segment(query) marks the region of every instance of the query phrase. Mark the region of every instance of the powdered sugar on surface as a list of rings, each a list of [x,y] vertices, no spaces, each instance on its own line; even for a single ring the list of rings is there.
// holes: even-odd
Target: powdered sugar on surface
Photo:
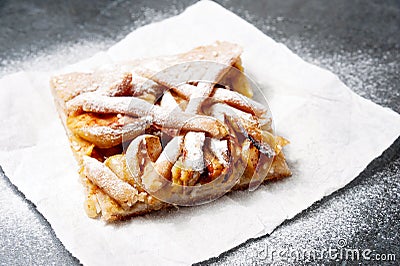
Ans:
[[[369,179],[362,176],[350,185],[348,189],[315,205],[304,214],[293,221],[286,223],[274,232],[270,237],[248,243],[229,254],[223,255],[220,262],[228,264],[251,263],[251,261],[260,262],[257,252],[265,249],[265,243],[277,248],[288,245],[303,247],[319,247],[322,243],[329,244],[343,237],[357,246],[357,235],[371,235],[379,241],[387,241],[395,243],[399,235],[387,233],[381,229],[387,227],[388,232],[393,231],[390,227],[392,223],[387,217],[396,217],[396,209],[385,209],[385,213],[381,211],[382,205],[386,203],[385,199],[390,193],[394,206],[399,205],[399,186],[390,181],[399,176],[399,170],[398,156],[395,161],[391,162],[383,171],[371,174]],[[382,73],[398,73],[398,64],[382,64],[382,58],[376,58],[367,51],[360,51],[358,56],[346,51],[334,56],[328,54],[315,55],[315,51],[311,51],[306,47],[311,47],[310,43],[288,39],[281,39],[302,57],[332,70],[342,78],[352,89],[376,102],[397,109],[398,105],[394,104],[398,99],[398,90],[390,90],[392,97],[382,97],[382,90],[389,88],[385,84],[385,75],[378,75]],[[274,28],[272,21],[264,21],[266,27]],[[388,58],[395,58],[396,54],[388,54]],[[20,219],[22,225],[28,219]],[[365,215],[368,208],[369,216]]]
[[[400,218],[397,206],[400,206],[400,184],[396,181],[400,176],[400,159],[399,155],[400,143],[398,139],[391,149],[387,151],[381,159],[377,160],[352,182],[344,188],[330,196],[316,203],[310,208],[278,227],[271,235],[248,241],[244,244],[217,257],[200,264],[203,265],[257,265],[266,263],[276,265],[291,263],[302,265],[309,264],[329,263],[327,256],[313,259],[279,256],[271,257],[271,252],[289,251],[315,251],[318,256],[324,249],[333,248],[340,248],[338,241],[344,239],[348,248],[370,249],[380,253],[395,253],[397,259],[400,255],[400,239],[398,222]],[[371,47],[363,47],[361,42],[358,49],[350,50],[346,46],[340,45],[333,47],[331,40],[321,38],[318,29],[308,31],[319,40],[313,40],[311,36],[298,37],[289,35],[281,29],[296,23],[289,18],[279,17],[266,17],[261,20],[244,9],[239,10],[235,9],[237,13],[273,38],[285,44],[294,52],[306,61],[329,70],[340,77],[343,82],[356,93],[378,104],[389,107],[400,114],[400,92],[398,78],[400,74],[400,54],[397,49],[381,52]],[[338,258],[329,262],[335,263],[346,262]],[[267,257],[266,250],[270,252]]]

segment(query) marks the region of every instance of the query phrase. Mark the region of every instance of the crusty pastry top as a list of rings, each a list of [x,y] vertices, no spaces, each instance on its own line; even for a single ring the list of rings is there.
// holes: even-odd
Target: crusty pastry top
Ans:
[[[256,187],[268,177],[281,177],[290,175],[281,148],[287,144],[286,140],[273,134],[270,114],[267,107],[251,99],[252,89],[243,73],[240,58],[242,50],[238,45],[226,42],[217,42],[211,45],[198,47],[188,52],[176,55],[129,61],[97,70],[92,73],[71,73],[53,77],[51,83],[57,106],[71,142],[71,146],[81,166],[81,177],[86,189],[87,198],[85,202],[86,210],[90,217],[100,216],[109,221],[173,205],[191,205],[210,201],[222,195],[233,188]]]

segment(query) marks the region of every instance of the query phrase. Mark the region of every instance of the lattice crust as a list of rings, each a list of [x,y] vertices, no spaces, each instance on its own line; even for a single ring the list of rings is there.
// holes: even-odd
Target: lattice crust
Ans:
[[[256,175],[262,181],[281,178],[291,175],[281,148],[289,142],[283,138],[271,134],[271,122],[267,110],[262,104],[250,99],[252,92],[244,76],[236,74],[243,70],[240,59],[241,48],[235,44],[224,42],[217,42],[211,45],[198,47],[183,54],[124,62],[117,65],[104,67],[91,73],[72,73],[53,77],[50,82],[58,111],[68,134],[73,152],[81,167],[80,176],[86,192],[85,209],[90,218],[102,217],[106,221],[118,220],[172,206],[150,195],[147,191],[160,189],[166,180],[178,185],[189,186],[204,185],[227,173],[231,163],[230,156],[235,156],[245,162],[245,168],[243,174],[232,189],[246,189]],[[241,133],[243,140],[234,150],[230,140],[231,130]],[[219,64],[201,68],[201,64],[187,64],[193,61],[211,61]],[[121,146],[129,145],[128,152],[134,155],[127,166],[127,157]],[[267,154],[272,162],[271,167],[267,169],[262,154]],[[212,82],[207,84],[202,82],[192,82],[194,76]],[[178,64],[176,75],[172,75],[167,69]],[[210,189],[204,196],[209,197],[214,192]],[[229,85],[226,87],[216,85],[218,82]],[[188,82],[176,86],[178,80]]]

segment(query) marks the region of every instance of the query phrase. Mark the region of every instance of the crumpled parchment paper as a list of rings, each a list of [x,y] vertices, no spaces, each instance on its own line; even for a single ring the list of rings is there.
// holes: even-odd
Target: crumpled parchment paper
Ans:
[[[292,143],[284,149],[294,176],[262,186],[255,192],[235,192],[212,203],[198,207],[186,208],[139,217],[114,225],[87,218],[83,208],[83,189],[78,179],[77,168],[66,136],[54,106],[48,84],[49,78],[53,73],[33,72],[20,72],[0,79],[0,164],[11,181],[33,202],[48,221],[66,248],[85,265],[135,264],[187,264],[211,258],[251,238],[269,233],[286,219],[291,218],[321,198],[344,186],[357,176],[371,161],[389,147],[400,134],[400,115],[389,109],[381,107],[355,94],[330,72],[305,62],[282,44],[277,43],[250,24],[213,2],[202,1],[190,7],[180,15],[137,29],[107,51],[62,70],[89,70],[102,64],[136,58],[179,53],[202,44],[209,44],[216,40],[224,40],[239,43],[244,49],[242,60],[246,71],[261,87],[269,102],[275,121],[277,133],[289,139]]]

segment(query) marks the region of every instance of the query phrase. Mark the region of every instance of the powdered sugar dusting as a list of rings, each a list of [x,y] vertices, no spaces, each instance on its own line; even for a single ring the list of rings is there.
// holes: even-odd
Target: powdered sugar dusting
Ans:
[[[107,167],[97,160],[87,156],[83,156],[83,163],[85,167],[83,169],[83,174],[90,180],[95,184],[105,191],[108,195],[115,199],[123,207],[129,207],[133,205],[137,200],[138,191],[127,183],[126,183],[121,180]]]
[[[271,235],[255,240],[251,240],[236,248],[204,263],[201,265],[261,265],[271,263],[278,265],[312,263],[320,264],[327,263],[326,257],[307,261],[303,259],[297,261],[279,256],[265,258],[266,250],[272,251],[303,250],[319,252],[330,247],[339,249],[338,240],[345,239],[348,248],[367,248],[383,253],[393,253],[399,256],[400,252],[398,245],[400,241],[399,234],[393,232],[399,231],[398,214],[397,208],[400,204],[400,184],[394,181],[400,176],[400,158],[395,153],[399,146],[398,142],[393,149],[381,160],[374,164],[375,168],[368,169],[345,188],[317,203],[291,220],[278,227]],[[283,17],[266,17],[261,20],[244,9],[235,11],[273,38],[284,43],[295,53],[305,60],[329,70],[338,76],[356,93],[381,105],[389,107],[400,113],[400,90],[395,86],[400,84],[396,80],[400,74],[400,53],[396,50],[388,50],[383,53],[374,49],[361,47],[353,52],[341,47],[331,48],[335,42],[329,43],[329,40],[318,39],[322,46],[329,47],[332,51],[325,49],[316,49],[314,40],[288,35],[280,29],[289,26],[297,22]],[[340,263],[340,260],[334,261],[331,263]],[[320,38],[320,33],[315,36]],[[392,162],[387,163],[391,158]]]
[[[221,140],[213,139],[213,137],[210,141],[210,148],[213,153],[217,158],[219,162],[221,162],[224,166],[228,166],[229,162],[228,153],[228,144],[227,140]]]
[[[146,6],[141,6],[138,10],[130,1],[116,1],[111,3],[98,14],[96,27],[100,27],[95,32],[83,31],[84,36],[81,36],[81,30],[77,29],[74,35],[82,38],[70,42],[70,38],[61,39],[58,35],[56,40],[52,40],[51,45],[47,45],[45,49],[37,49],[34,44],[25,46],[21,49],[11,49],[0,58],[0,77],[15,72],[22,71],[52,71],[75,63],[83,59],[91,57],[100,51],[104,51],[126,36],[130,32],[137,28],[150,23],[157,22],[169,17],[179,14],[185,8],[186,4],[174,0],[170,6],[169,10],[159,10]],[[109,24],[110,28],[105,28],[101,21],[102,18],[108,19],[111,17],[115,18],[114,14],[115,10],[128,10],[132,11],[129,17],[118,17],[125,20],[121,25],[114,29],[112,33],[108,32],[113,30]],[[40,42],[37,46],[43,46]],[[134,8],[134,13],[131,9]]]
[[[196,171],[202,173],[204,169],[203,147],[205,139],[205,134],[201,132],[188,132],[184,138],[184,151],[185,149],[183,160],[182,162],[185,169]]]
[[[299,247],[317,247],[325,243],[331,243],[341,236],[348,240],[355,235],[352,239],[354,245],[366,243],[361,239],[374,238],[376,245],[369,248],[380,248],[379,243],[385,242],[392,245],[395,253],[400,254],[398,247],[399,240],[397,219],[398,213],[397,209],[390,206],[399,206],[399,185],[393,182],[399,175],[400,164],[397,156],[395,161],[386,166],[384,170],[375,174],[361,177],[348,188],[313,207],[293,221],[286,223],[274,232],[270,237],[248,243],[227,255],[223,255],[218,264],[262,264],[263,262],[257,255],[259,251],[265,250],[265,244],[274,247],[290,246]],[[399,94],[392,77],[398,78],[398,50],[387,51],[386,60],[366,50],[361,50],[359,55],[344,50],[334,55],[314,49],[313,43],[298,39],[285,36],[282,30],[283,26],[297,23],[301,25],[308,24],[307,21],[298,22],[294,17],[292,21],[282,16],[272,18],[267,16],[259,19],[246,15],[244,10],[233,9],[275,39],[283,42],[299,55],[307,60],[332,70],[354,90],[378,103],[388,106],[398,111]],[[26,205],[17,203],[19,197],[9,197],[11,190],[7,187],[9,193],[2,194],[3,210],[11,215],[2,217],[2,225],[6,224],[3,231],[7,235],[3,239],[2,244],[23,260],[40,264],[48,263],[50,258],[54,261],[59,255],[63,255],[61,263],[78,263],[72,260],[65,262],[65,253],[56,253],[60,249],[50,248],[50,242],[57,246],[62,247],[58,240],[44,228],[48,223],[37,225],[35,217],[29,217]],[[75,62],[85,56],[86,46],[77,45],[76,49],[66,49],[63,58],[57,51],[52,55],[51,51],[46,50],[44,54],[51,53],[48,57],[41,60],[42,64],[35,59],[34,62],[14,63],[7,58],[2,58],[2,64],[9,66],[1,71],[1,75],[21,69],[21,65],[26,65],[30,69],[38,69],[32,65],[50,68]],[[159,14],[147,9],[132,12],[132,17],[136,14],[143,14],[148,17]],[[115,39],[107,41],[94,42],[101,46],[107,47],[110,42],[114,43]],[[104,48],[89,49],[88,56]],[[139,24],[145,24],[151,21],[144,19],[139,19]],[[18,215],[17,210],[25,210],[23,215]],[[105,14],[112,15],[112,6]],[[121,1],[116,1],[111,5],[120,5]],[[119,29],[126,32],[128,25]],[[32,254],[26,254],[27,245]],[[40,252],[44,257],[36,256],[36,252]],[[388,200],[393,201],[391,205],[387,208]],[[323,43],[325,40],[316,34]],[[230,6],[226,0],[224,6]],[[329,46],[334,46],[336,42],[332,42]],[[68,43],[65,47],[72,47]],[[133,5],[128,1],[127,5]],[[45,243],[43,247],[40,243]]]

